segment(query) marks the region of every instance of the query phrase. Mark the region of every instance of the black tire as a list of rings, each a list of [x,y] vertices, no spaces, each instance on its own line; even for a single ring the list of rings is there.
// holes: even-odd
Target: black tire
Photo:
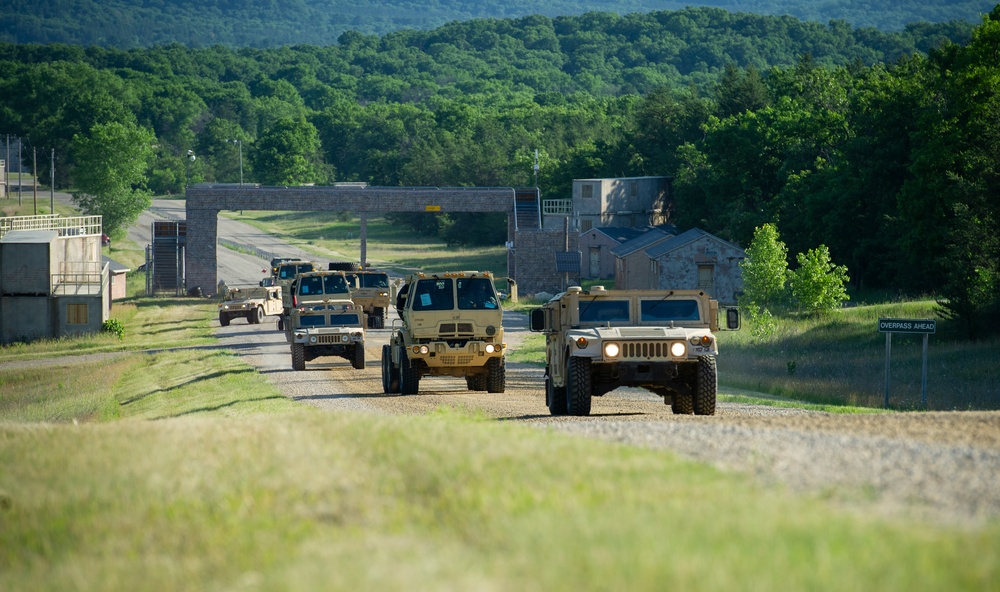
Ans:
[[[385,324],[385,308],[375,308],[372,315],[373,323],[373,328],[380,329],[384,328]]]
[[[382,380],[384,393],[388,394],[399,393],[400,387],[398,369],[392,364],[391,353],[391,346],[387,344],[382,346]]]
[[[546,391],[546,404],[552,416],[561,416],[567,414],[567,405],[566,390],[565,386],[561,387],[557,387],[553,386],[552,379],[546,375],[545,385]]]
[[[570,356],[568,360],[566,393],[567,399],[567,414],[575,416],[586,416],[590,414],[592,397],[591,362],[590,358]]]
[[[488,372],[485,382],[487,392],[492,393],[503,393],[505,390],[505,358],[502,357],[498,358],[491,358],[486,364]]]
[[[284,329],[284,319],[283,315],[278,317],[277,324],[277,330],[279,331],[283,331]]]
[[[483,391],[487,390],[486,377],[485,375],[469,375],[465,377],[468,390],[473,391]]]
[[[328,266],[328,270],[335,271],[360,271],[362,268],[359,263],[351,262],[329,262]]]
[[[262,307],[258,306],[252,314],[252,318],[251,322],[254,324],[259,324],[263,322],[265,316],[264,311]]]
[[[671,395],[671,409],[674,414],[689,415],[694,414],[694,408],[693,397],[688,394],[681,394],[675,393]]]
[[[220,325],[224,327],[229,326],[230,322],[230,318],[228,314],[222,313],[219,314],[219,319]]]
[[[401,352],[399,370],[399,378],[400,394],[409,395],[417,394],[419,390],[419,384],[420,376],[418,371],[414,368],[405,352]]]
[[[301,371],[305,369],[305,348],[304,344],[298,343],[293,343],[291,346],[292,368],[296,371]]]
[[[701,356],[698,360],[695,394],[693,404],[693,410],[696,415],[714,415],[716,410],[717,392],[717,369],[715,356]]]
[[[365,369],[365,353],[363,343],[355,344],[351,362],[354,369]]]

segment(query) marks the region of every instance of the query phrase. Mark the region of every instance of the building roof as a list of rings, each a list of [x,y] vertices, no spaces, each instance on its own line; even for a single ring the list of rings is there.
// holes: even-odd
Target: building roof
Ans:
[[[112,273],[126,273],[132,270],[128,267],[102,254],[102,261],[109,266],[109,271]]]
[[[612,254],[617,257],[624,257],[641,250],[646,249],[659,242],[671,237],[671,234],[657,227],[652,227],[646,232],[618,246],[611,250]]]
[[[57,231],[51,230],[11,230],[3,234],[2,238],[0,238],[0,242],[9,243],[50,243],[57,239],[59,235]]]
[[[670,252],[678,249],[694,241],[706,236],[716,241],[730,246],[736,249],[742,250],[737,246],[699,228],[692,228],[667,240],[649,247],[645,252],[652,259],[656,259]]]
[[[624,243],[637,237],[647,232],[651,227],[638,228],[632,227],[624,227],[613,226],[609,227],[596,227],[591,230],[602,233],[612,240],[620,244]]]

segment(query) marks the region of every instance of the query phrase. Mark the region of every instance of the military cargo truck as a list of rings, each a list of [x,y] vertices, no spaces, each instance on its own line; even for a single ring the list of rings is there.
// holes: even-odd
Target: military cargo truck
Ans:
[[[489,272],[466,271],[456,272],[410,274],[397,296],[395,305],[401,320],[401,326],[394,326],[389,343],[382,348],[382,380],[384,393],[417,394],[422,376],[443,376],[464,377],[469,390],[502,393],[505,389],[505,361],[506,347],[502,322],[503,312],[493,284],[493,275]]]
[[[266,315],[281,315],[282,309],[281,287],[258,287],[244,287],[228,288],[223,296],[223,301],[218,305],[219,321],[221,326],[228,326],[232,319],[240,317],[246,318],[249,324],[260,324]]]
[[[573,286],[530,314],[530,330],[544,333],[546,338],[546,364],[545,381],[546,403],[552,415],[590,415],[592,396],[601,396],[621,386],[640,387],[663,397],[676,414],[714,415],[716,406],[718,345],[714,331],[718,331],[719,304],[704,292],[696,290],[608,290],[596,285],[589,292]],[[726,308],[726,329],[739,329],[739,311]]]
[[[351,295],[352,301],[357,305],[363,308],[368,316],[369,327],[379,329],[384,328],[387,311],[390,304],[390,293],[389,278],[386,272],[375,270],[363,270],[359,271],[344,272],[352,286]]]
[[[289,286],[291,306],[285,328],[286,339],[291,345],[293,370],[303,370],[305,362],[321,356],[339,356],[348,359],[356,369],[365,368],[364,346],[365,336],[365,312],[351,301],[349,285],[343,271],[312,271],[298,274]]]
[[[291,301],[291,293],[290,289],[292,281],[301,273],[316,271],[320,268],[313,262],[306,261],[295,260],[289,261],[278,262],[273,273],[278,286],[282,287],[282,312],[278,319],[277,326],[278,330],[283,330],[285,322],[290,312],[292,306]]]

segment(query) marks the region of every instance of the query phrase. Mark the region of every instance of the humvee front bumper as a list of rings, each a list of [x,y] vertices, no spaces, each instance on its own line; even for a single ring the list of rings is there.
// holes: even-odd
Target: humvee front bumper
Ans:
[[[506,343],[488,343],[484,341],[469,341],[462,344],[452,345],[445,341],[435,341],[427,343],[413,344],[405,348],[406,354],[411,361],[420,360],[429,368],[485,366],[490,359],[503,357],[506,350]]]

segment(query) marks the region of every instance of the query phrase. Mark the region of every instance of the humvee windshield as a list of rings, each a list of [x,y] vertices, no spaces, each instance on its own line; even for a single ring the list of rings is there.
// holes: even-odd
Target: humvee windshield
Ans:
[[[579,316],[580,323],[595,323],[624,322],[626,323],[630,321],[630,304],[628,300],[596,299],[588,302],[581,299],[579,307],[580,311]]]
[[[641,300],[641,321],[655,322],[674,321],[700,321],[700,316],[697,300],[684,300],[658,299],[656,300]]]
[[[297,274],[315,271],[315,269],[312,263],[300,263],[302,264],[290,265],[282,265],[278,272],[278,279],[285,280],[293,279]]]
[[[450,310],[454,308],[454,300],[452,286],[452,281],[449,277],[442,279],[421,279],[417,281],[409,296],[413,301],[412,310],[417,311],[435,311]]]
[[[311,276],[303,277],[299,283],[298,292],[299,295],[338,294],[344,294],[349,293],[349,288],[345,276],[339,275]]]

